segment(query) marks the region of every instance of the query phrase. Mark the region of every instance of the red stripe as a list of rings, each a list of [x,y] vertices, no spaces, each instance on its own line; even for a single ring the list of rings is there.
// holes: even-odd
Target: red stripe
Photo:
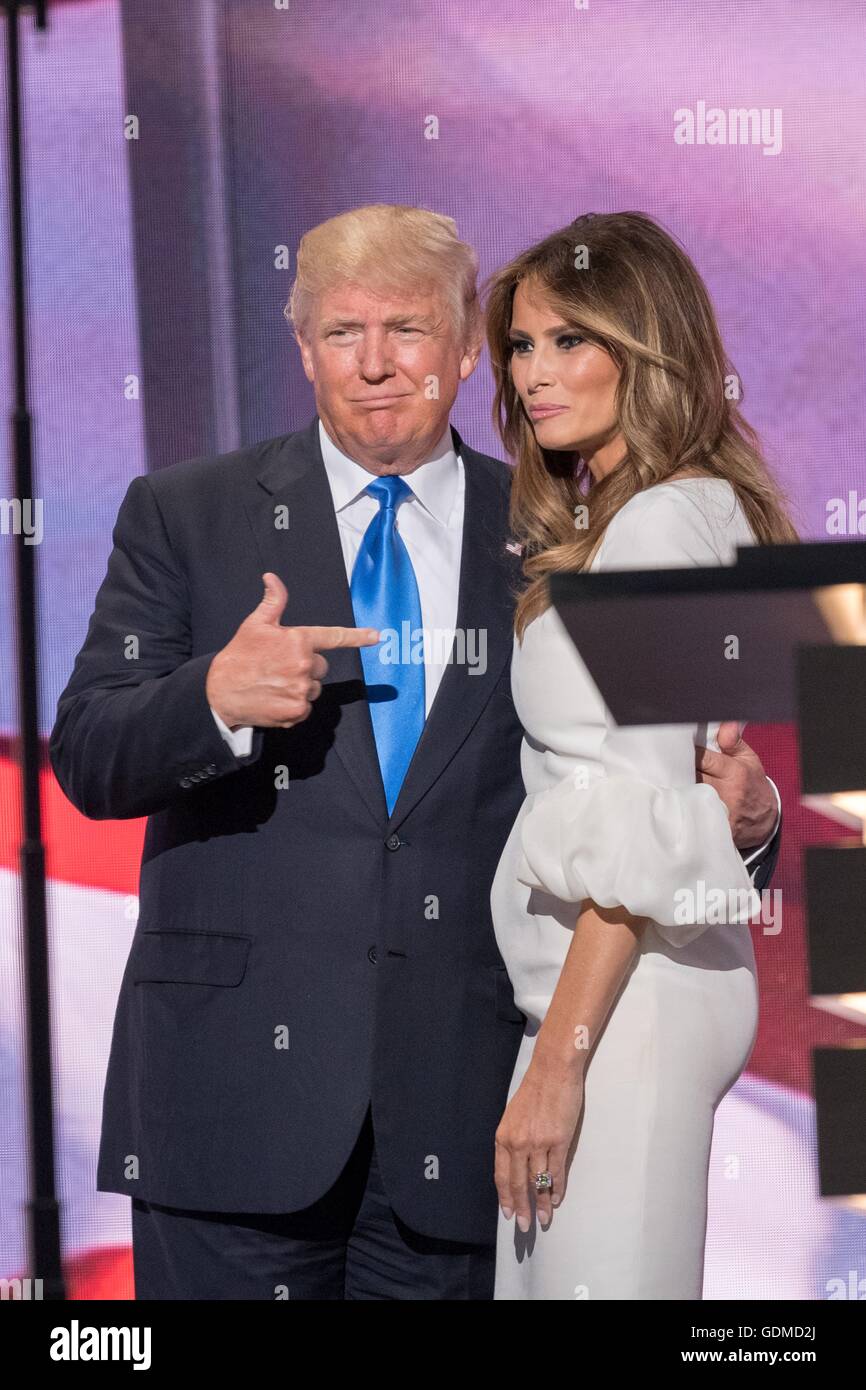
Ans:
[[[47,875],[52,880],[133,895],[138,893],[139,870],[145,823],[144,819],[95,821],[82,816],[65,796],[50,769],[45,767],[40,775],[40,786]],[[20,871],[20,844],[22,835],[20,778],[17,764],[8,758],[0,758],[0,867]]]
[[[837,1044],[866,1037],[866,1028],[816,1009],[808,1000],[801,859],[804,845],[847,838],[839,827],[800,804],[796,733],[792,727],[750,725],[746,737],[778,784],[786,813],[783,846],[773,888],[782,888],[784,916],[781,934],[766,937],[757,923],[753,932],[759,975],[761,1018],[759,1034],[748,1072],[811,1095],[811,1047]],[[47,872],[53,880],[136,895],[145,820],[93,822],[82,816],[67,800],[46,763],[41,779]],[[0,757],[0,865],[19,870],[20,792],[17,765],[8,757]]]

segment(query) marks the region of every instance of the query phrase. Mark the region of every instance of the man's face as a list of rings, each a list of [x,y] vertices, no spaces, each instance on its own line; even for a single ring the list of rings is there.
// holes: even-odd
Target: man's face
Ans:
[[[378,295],[356,284],[341,284],[325,292],[314,305],[299,339],[305,373],[314,386],[318,413],[329,435],[342,451],[376,474],[409,473],[422,463],[444,431],[460,383],[474,371],[481,345],[467,345],[458,337],[442,295],[435,290],[413,291],[395,298]]]

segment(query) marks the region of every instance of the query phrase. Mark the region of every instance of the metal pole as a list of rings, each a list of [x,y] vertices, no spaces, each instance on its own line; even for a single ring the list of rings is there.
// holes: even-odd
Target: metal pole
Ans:
[[[35,546],[26,543],[25,526],[16,527],[15,550],[20,752],[24,836],[19,853],[24,914],[27,1107],[30,1171],[30,1187],[27,1211],[31,1279],[42,1279],[42,1297],[61,1301],[65,1296],[61,1260],[59,1210],[55,1189],[49,974],[44,853],[41,825]],[[22,135],[19,46],[19,15],[25,7],[21,0],[1,0],[7,19],[7,143],[13,314],[14,401],[11,432],[14,463],[14,496],[20,509],[33,504],[32,423],[27,400],[26,293],[23,214]],[[34,5],[36,29],[46,29],[45,0]]]

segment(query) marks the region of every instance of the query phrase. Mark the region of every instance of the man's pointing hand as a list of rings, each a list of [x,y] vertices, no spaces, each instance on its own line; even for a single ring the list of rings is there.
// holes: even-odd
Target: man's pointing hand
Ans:
[[[306,719],[321,691],[321,682],[329,667],[321,652],[342,647],[374,646],[381,638],[377,629],[330,626],[282,626],[280,621],[288,600],[288,592],[276,573],[264,573],[265,594],[259,604],[240,625],[231,641],[214,657],[207,674],[206,700],[230,729],[245,725],[288,728]]]

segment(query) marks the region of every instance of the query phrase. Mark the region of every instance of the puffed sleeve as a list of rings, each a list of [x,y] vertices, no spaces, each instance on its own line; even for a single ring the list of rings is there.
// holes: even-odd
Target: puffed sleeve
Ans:
[[[555,786],[536,795],[521,824],[521,857],[516,876],[525,884],[569,903],[590,899],[606,909],[621,906],[633,914],[651,919],[660,933],[674,948],[689,945],[713,922],[747,922],[758,907],[758,899],[741,856],[733,842],[726,809],[712,786],[695,782],[695,744],[707,742],[707,725],[618,726],[605,707],[607,726],[600,753],[601,770],[580,767]],[[659,568],[726,563],[734,558],[725,554],[692,495],[661,488],[632,500],[609,526],[598,559],[597,569]]]

